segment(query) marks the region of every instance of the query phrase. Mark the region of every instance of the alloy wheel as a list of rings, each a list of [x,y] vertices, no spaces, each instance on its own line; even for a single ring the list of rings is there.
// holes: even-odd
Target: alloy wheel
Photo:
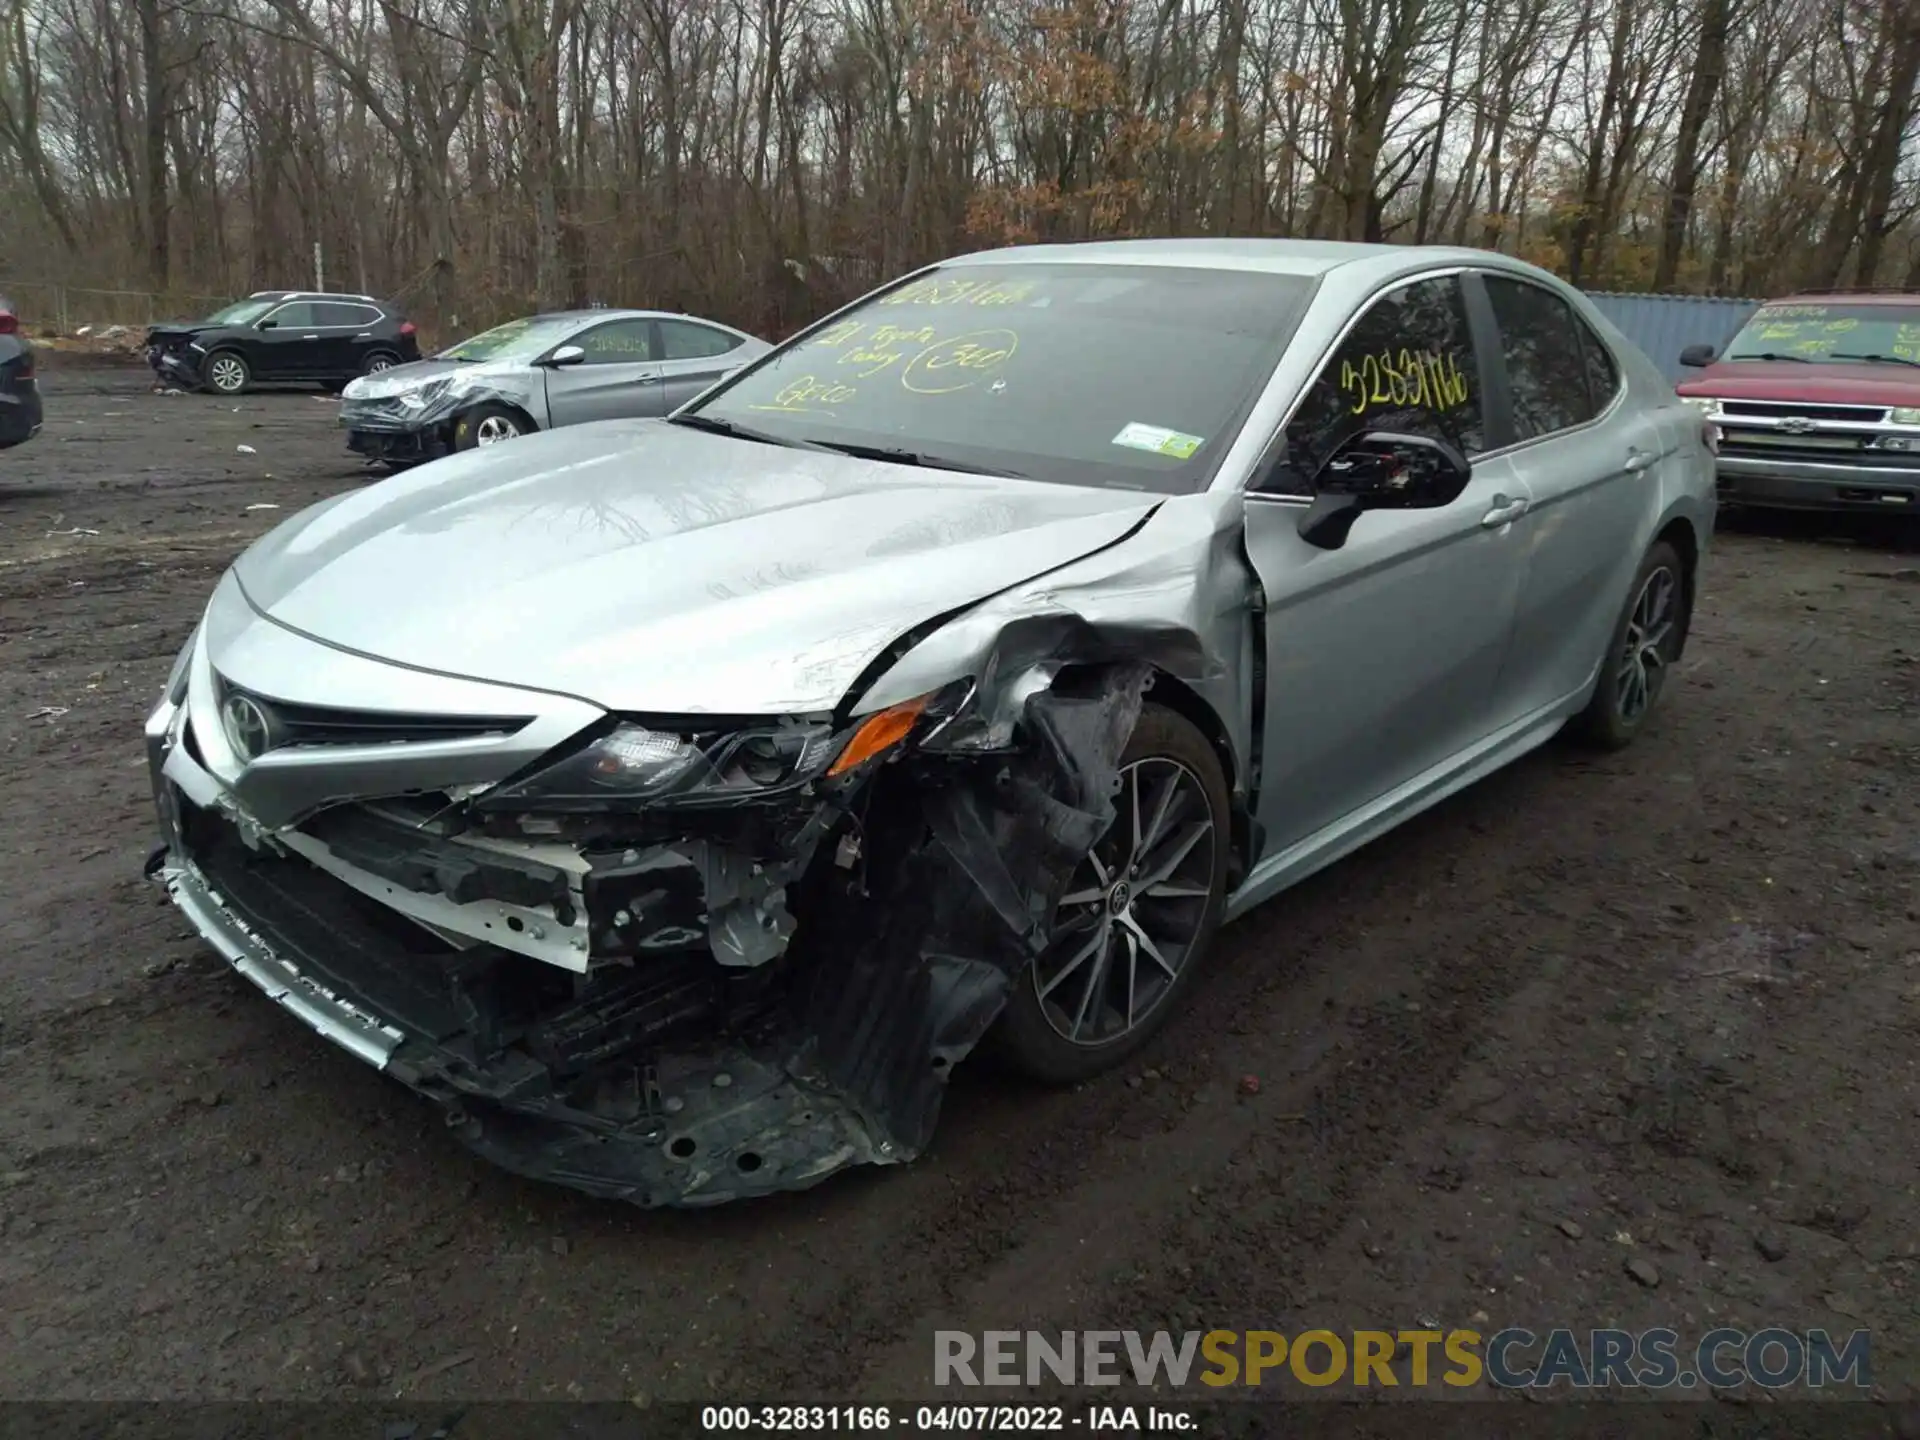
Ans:
[[[384,355],[376,355],[367,362],[365,369],[367,374],[375,374],[393,367],[395,361]]]
[[[1633,725],[1647,712],[1661,686],[1668,663],[1667,650],[1675,633],[1678,616],[1679,581],[1672,570],[1662,565],[1649,573],[1633,605],[1616,675],[1616,697],[1621,720]]]
[[[501,415],[488,415],[480,420],[474,431],[476,445],[485,446],[518,436],[520,431],[510,419]]]
[[[244,365],[234,357],[216,356],[209,369],[209,377],[214,388],[224,393],[235,393],[244,386],[246,374]]]
[[[1217,838],[1206,791],[1198,775],[1174,759],[1150,756],[1123,768],[1114,823],[1078,868],[1060,905],[1053,939],[1029,971],[1041,1011],[1057,1034],[1076,1046],[1109,1045],[1144,1025],[1171,993],[1202,932],[1210,904]]]

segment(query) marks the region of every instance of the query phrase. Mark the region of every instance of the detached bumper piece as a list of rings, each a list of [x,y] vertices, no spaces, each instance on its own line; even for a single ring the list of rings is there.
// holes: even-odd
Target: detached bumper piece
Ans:
[[[1118,760],[1137,717],[1147,671],[1116,666],[1079,695],[1047,691],[1028,699],[1018,749],[965,761],[917,755],[883,767],[840,810],[825,806],[798,828],[722,810],[708,836],[676,845],[709,856],[708,864],[663,866],[654,885],[645,855],[579,887],[595,958],[583,972],[432,927],[256,833],[251,844],[221,809],[197,807],[175,783],[158,781],[166,846],[147,865],[195,927],[240,973],[310,1027],[443,1107],[452,1133],[474,1150],[515,1173],[646,1206],[698,1206],[811,1185],[852,1164],[908,1162],[930,1143],[950,1070],[982,1039],[1045,936],[1074,867],[1110,822]],[[783,953],[760,964],[720,963],[712,944],[734,899],[711,855],[739,855],[771,834],[784,836],[795,852],[763,859],[803,871],[786,896],[797,924]],[[390,830],[347,809],[321,813],[330,858],[415,893],[498,892],[500,874],[464,869],[429,835],[411,860],[385,843]],[[614,906],[628,932],[643,911],[650,943],[609,958],[599,941]],[[531,874],[515,902],[542,902]],[[860,846],[824,843],[857,833]]]
[[[183,345],[178,347],[156,345],[149,347],[148,360],[158,380],[164,384],[195,388],[202,382],[196,354]]]
[[[451,453],[442,427],[434,426],[419,430],[377,429],[348,429],[346,441],[347,449],[372,461],[410,464],[427,461]]]

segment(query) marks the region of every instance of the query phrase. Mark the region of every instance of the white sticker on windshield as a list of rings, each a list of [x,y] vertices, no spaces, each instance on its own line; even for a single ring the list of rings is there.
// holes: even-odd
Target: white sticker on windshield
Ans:
[[[1190,458],[1204,442],[1202,437],[1160,427],[1135,422],[1127,425],[1113,439],[1112,444],[1182,459]]]

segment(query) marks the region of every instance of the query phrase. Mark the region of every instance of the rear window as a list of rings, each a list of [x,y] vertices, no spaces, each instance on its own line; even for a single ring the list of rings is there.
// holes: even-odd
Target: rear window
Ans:
[[[948,266],[861,302],[831,324],[789,344],[697,411],[786,438],[904,449],[930,458],[1056,482],[1182,494],[1205,487],[1293,333],[1314,284],[1309,277],[1171,266],[1007,263]]]
[[[1725,360],[1775,359],[1848,363],[1858,361],[1920,364],[1920,304],[1813,303],[1770,304],[1757,311],[1728,346]]]

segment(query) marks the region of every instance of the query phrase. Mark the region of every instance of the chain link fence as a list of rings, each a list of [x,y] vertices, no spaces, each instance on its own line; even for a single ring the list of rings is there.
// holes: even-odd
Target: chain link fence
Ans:
[[[31,281],[15,281],[0,276],[0,294],[10,298],[27,332],[72,337],[85,328],[91,337],[116,326],[141,331],[155,322],[204,316],[229,303],[232,297],[190,293],[86,288]]]

